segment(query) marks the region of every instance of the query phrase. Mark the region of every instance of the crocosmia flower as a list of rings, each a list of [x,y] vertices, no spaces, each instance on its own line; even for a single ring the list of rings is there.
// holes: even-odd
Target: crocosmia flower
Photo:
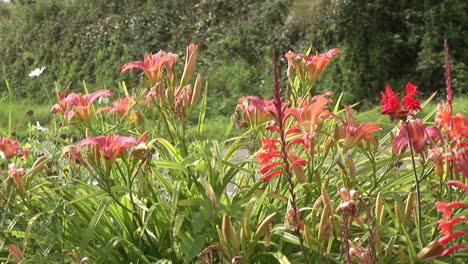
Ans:
[[[436,202],[437,210],[443,212],[444,220],[439,220],[438,224],[440,231],[443,236],[429,244],[418,253],[418,259],[425,260],[441,256],[446,257],[459,250],[468,249],[468,244],[463,244],[463,240],[459,244],[453,243],[456,239],[461,238],[468,237],[468,233],[462,228],[457,228],[468,222],[468,218],[465,216],[456,216],[452,218],[453,211],[456,209],[464,209],[468,208],[468,203],[460,201],[448,202],[450,203],[440,202]],[[452,180],[447,183],[450,186],[457,187],[468,193],[468,187],[462,182]]]
[[[118,157],[126,150],[131,147],[134,147],[141,143],[145,142],[147,137],[146,132],[141,138],[137,140],[136,138],[129,136],[114,135],[110,135],[94,137],[87,138],[80,141],[78,145],[78,149],[82,148],[81,147],[90,145],[92,146],[96,146],[97,148],[107,161],[114,161]]]
[[[419,93],[416,86],[409,82],[406,86],[406,95],[402,98],[403,106],[402,108],[399,98],[399,93],[395,93],[389,85],[386,86],[385,93],[382,92],[381,95],[382,96],[381,101],[383,108],[381,113],[389,115],[392,121],[396,119],[406,120],[408,115],[414,115],[415,111],[421,110],[420,101],[413,97]]]

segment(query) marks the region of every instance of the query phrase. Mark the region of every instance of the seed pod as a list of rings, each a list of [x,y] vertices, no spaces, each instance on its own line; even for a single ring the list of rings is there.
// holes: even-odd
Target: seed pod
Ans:
[[[201,74],[198,74],[196,79],[195,82],[192,95],[191,98],[190,107],[195,107],[198,102],[201,92],[202,81],[202,77]]]
[[[239,252],[240,246],[239,240],[234,227],[231,223],[230,218],[226,215],[223,216],[222,230],[222,234],[224,237],[227,244],[233,248],[235,252]]]
[[[276,211],[265,218],[259,225],[256,231],[254,236],[254,240],[258,240],[263,236],[265,235],[267,231],[270,224],[271,223],[273,222],[277,215]]]
[[[384,210],[382,198],[382,194],[380,191],[377,196],[376,203],[375,212],[376,222],[378,225],[382,225],[383,211]]]
[[[397,221],[397,226],[400,227],[402,226],[403,218],[401,211],[401,209],[399,204],[396,200],[394,203],[396,219]]]
[[[322,213],[321,220],[319,225],[318,234],[318,240],[321,241],[326,238],[325,233],[327,226],[329,226],[329,222],[328,220],[330,216],[330,207],[326,205],[325,207],[324,205],[324,209]]]
[[[405,254],[403,246],[400,245],[399,248],[399,256],[400,262],[398,263],[407,263],[407,261],[406,254]]]
[[[347,157],[347,161],[348,165],[349,173],[351,180],[355,181],[354,180],[356,175],[356,169],[353,159],[351,155],[348,155]]]
[[[322,201],[324,205],[324,206],[328,206],[330,210],[333,207],[327,191],[325,188],[321,188]]]
[[[312,234],[311,230],[306,222],[305,224],[304,222],[303,228],[304,226],[304,240],[307,244],[308,245],[310,246],[312,241]]]
[[[413,212],[414,198],[414,193],[409,191],[406,203],[405,212],[405,214],[403,224],[405,226],[407,225],[410,219]]]

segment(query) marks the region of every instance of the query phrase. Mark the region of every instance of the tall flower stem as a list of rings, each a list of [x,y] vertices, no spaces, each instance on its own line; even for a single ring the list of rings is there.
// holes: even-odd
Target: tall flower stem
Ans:
[[[418,235],[421,245],[424,244],[424,240],[422,234],[422,227],[421,206],[421,201],[420,190],[419,181],[416,170],[415,158],[414,157],[413,144],[412,144],[410,131],[408,121],[405,121],[404,124],[405,124],[408,138],[408,144],[410,149],[410,153],[412,162],[412,166],[415,180],[416,191],[417,197],[417,213]]]
[[[276,110],[276,119],[280,136],[280,140],[281,150],[284,167],[284,176],[286,177],[288,184],[288,190],[290,194],[290,202],[293,209],[295,218],[296,224],[295,232],[299,240],[302,253],[307,263],[309,263],[308,256],[305,249],[304,244],[304,240],[300,232],[301,226],[300,214],[299,209],[296,202],[295,185],[292,179],[291,167],[288,158],[288,145],[286,141],[286,133],[285,129],[286,123],[287,118],[285,112],[286,107],[283,105],[283,101],[279,81],[278,71],[276,63],[276,56],[273,57],[274,71],[274,79],[275,83],[274,96],[274,103]]]

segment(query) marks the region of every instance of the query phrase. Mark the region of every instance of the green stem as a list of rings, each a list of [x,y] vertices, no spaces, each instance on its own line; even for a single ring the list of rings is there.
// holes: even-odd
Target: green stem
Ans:
[[[419,182],[416,170],[416,166],[415,161],[413,148],[412,144],[410,131],[408,122],[407,121],[403,124],[405,124],[407,132],[408,139],[408,143],[410,150],[413,171],[415,180],[417,197],[417,211],[418,234],[421,245],[425,244],[423,238],[421,210],[421,202],[420,189]]]

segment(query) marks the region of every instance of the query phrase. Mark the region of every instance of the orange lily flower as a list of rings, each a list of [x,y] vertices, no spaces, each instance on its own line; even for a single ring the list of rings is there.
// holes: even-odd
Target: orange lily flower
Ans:
[[[288,52],[284,55],[288,61],[288,79],[292,85],[292,72],[295,68],[298,75],[307,80],[311,82],[315,81],[323,72],[325,70],[331,59],[340,53],[340,49],[334,48],[336,49],[331,49],[327,52],[323,54],[318,54],[315,56],[308,56],[304,54],[296,54],[292,52]]]
[[[122,66],[122,72],[136,68],[139,68],[143,70],[147,78],[154,84],[159,81],[162,77],[162,68],[164,67],[169,78],[172,80],[174,76],[173,71],[173,66],[177,60],[178,56],[172,53],[167,53],[161,49],[158,53],[154,54],[146,54],[143,61],[136,61],[127,63]]]
[[[322,119],[327,117],[331,114],[330,110],[326,106],[333,100],[326,98],[332,93],[325,93],[327,94],[318,95],[307,101],[299,102],[299,105],[304,105],[301,107],[292,107],[287,110],[287,114],[289,114],[293,116],[297,123],[304,133],[310,133],[319,130],[322,123]]]
[[[84,146],[91,145],[96,147],[103,155],[105,159],[111,162],[121,155],[125,150],[131,147],[134,147],[141,143],[145,142],[147,137],[147,132],[138,139],[138,140],[133,137],[128,136],[112,135],[94,137],[81,140],[78,145],[78,149]]]
[[[23,183],[22,178],[26,173],[27,172],[23,169],[25,168],[20,168],[15,164],[12,163],[8,165],[8,174],[9,178],[13,179],[18,189],[21,190],[23,189]]]
[[[263,100],[258,97],[254,96],[244,96],[239,99],[239,103],[236,107],[236,112],[233,116],[235,117],[237,125],[241,127],[247,126],[251,128],[264,123],[268,120],[271,115],[269,111],[274,109],[273,103],[271,100],[263,99]],[[237,112],[241,113],[241,122],[237,121]]]
[[[52,107],[51,112],[55,114],[59,112],[62,113],[63,117],[70,122],[76,117],[83,121],[89,121],[91,117],[91,111],[93,102],[100,97],[105,96],[112,96],[112,92],[109,90],[99,90],[93,93],[84,95],[80,94],[72,93],[66,97],[62,98],[60,102]]]
[[[143,116],[140,111],[136,111],[133,109],[131,109],[134,104],[134,101],[132,97],[127,96],[112,103],[112,106],[107,107],[103,107],[97,110],[98,114],[100,112],[108,112],[111,114],[112,118],[115,118],[115,113],[116,113],[121,117],[122,117],[127,114],[127,120],[131,123],[139,124],[143,122]]]
[[[381,130],[382,129],[378,124],[374,122],[370,122],[362,124],[360,124],[355,120],[353,116],[353,112],[350,105],[345,106],[346,120],[342,121],[344,125],[344,136],[345,138],[343,147],[345,151],[355,146],[364,139],[368,140],[375,145],[378,144],[376,140],[371,134]]]
[[[19,142],[5,137],[0,138],[0,154],[4,153],[2,154],[4,155],[0,155],[0,159],[3,156],[8,161],[14,157],[23,155],[27,156],[29,152],[23,149],[19,146]]]

